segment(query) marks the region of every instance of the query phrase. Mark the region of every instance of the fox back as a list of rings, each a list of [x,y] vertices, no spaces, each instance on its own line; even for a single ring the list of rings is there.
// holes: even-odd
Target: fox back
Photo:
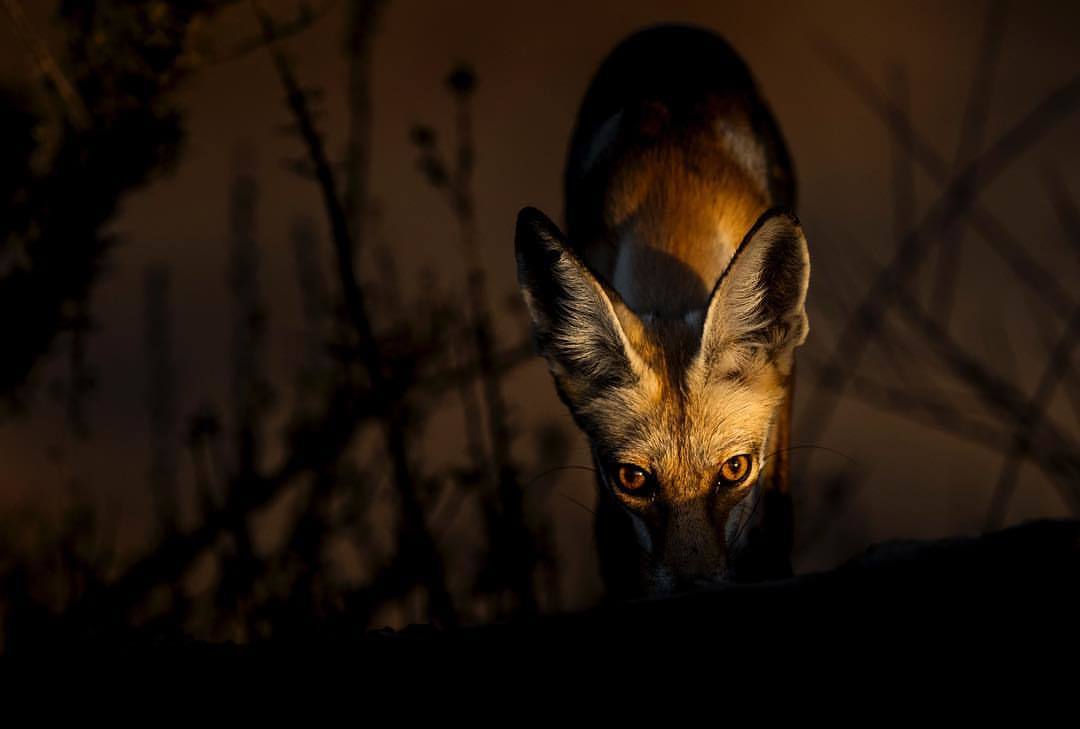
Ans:
[[[660,27],[639,32],[620,44],[600,67],[586,94],[571,141],[565,176],[566,236],[541,212],[527,207],[519,214],[516,241],[519,279],[532,319],[538,349],[547,360],[561,398],[590,442],[598,475],[597,541],[604,578],[614,594],[653,594],[709,584],[731,577],[761,481],[776,474],[778,454],[785,451],[794,351],[809,332],[804,308],[809,276],[809,257],[803,232],[794,214],[794,178],[784,142],[744,63],[723,40],[707,31],[684,27]]]

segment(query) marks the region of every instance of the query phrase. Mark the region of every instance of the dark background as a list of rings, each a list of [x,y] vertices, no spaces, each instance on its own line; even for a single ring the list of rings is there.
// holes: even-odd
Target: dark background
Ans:
[[[796,163],[801,217],[811,247],[810,339],[800,354],[799,398],[794,442],[828,449],[798,451],[796,571],[827,569],[874,541],[976,533],[989,526],[1072,512],[1044,470],[1021,458],[1016,477],[1001,475],[1019,422],[934,356],[928,340],[891,313],[887,347],[874,344],[849,370],[892,389],[892,398],[847,390],[830,421],[807,424],[807,401],[844,323],[905,231],[932,209],[946,187],[897,148],[897,138],[848,80],[859,73],[907,114],[918,138],[949,170],[978,156],[1047,98],[1080,75],[1080,9],[1074,3],[898,2],[390,2],[379,14],[373,54],[372,225],[357,267],[382,330],[443,303],[463,309],[466,289],[454,211],[417,165],[416,124],[430,125],[446,158],[453,160],[455,100],[444,79],[462,61],[474,69],[477,83],[470,98],[476,145],[476,238],[499,345],[511,349],[527,334],[514,279],[512,232],[516,211],[529,204],[561,216],[561,171],[571,124],[590,75],[615,42],[644,25],[669,21],[697,23],[723,34],[747,60],[777,116]],[[292,232],[299,215],[314,220],[315,258],[332,291],[334,260],[319,187],[286,167],[304,154],[267,48],[242,51],[261,31],[249,4],[233,3],[195,29],[203,56],[168,98],[183,113],[184,142],[175,166],[123,195],[105,230],[114,238],[86,303],[92,327],[79,338],[94,383],[80,397],[78,424],[70,408],[72,334],[61,332],[39,358],[0,421],[0,507],[13,545],[7,557],[40,547],[39,533],[62,532],[74,506],[95,513],[95,543],[116,544],[110,575],[149,551],[160,533],[154,503],[148,342],[162,321],[148,321],[147,271],[167,277],[175,441],[172,459],[183,529],[198,523],[192,461],[185,445],[194,414],[216,412],[225,434],[233,427],[237,295],[227,276],[238,247],[229,222],[239,175],[258,186],[252,236],[257,299],[266,321],[258,368],[275,395],[263,413],[261,465],[267,468],[283,455],[298,371],[310,351]],[[1045,286],[1026,284],[978,233],[962,222],[937,231],[938,245],[908,289],[985,370],[1030,398],[1071,313],[1045,301]],[[501,378],[526,515],[545,527],[559,600],[542,599],[543,610],[589,606],[601,595],[591,543],[592,472],[552,467],[590,464],[584,438],[573,428],[540,360],[531,358]],[[977,196],[978,203],[1061,290],[1076,298],[1080,241],[1061,221],[1069,191],[1080,195],[1080,114],[1060,113]],[[348,64],[343,39],[347,2],[321,4],[307,28],[283,43],[300,83],[323,90],[317,120],[330,156],[340,159],[346,138]],[[383,473],[378,435],[362,427],[350,450],[370,497],[362,546],[341,535],[322,544],[317,569],[348,585],[363,585],[392,546],[397,500]],[[429,503],[452,588],[466,621],[482,620],[500,611],[468,596],[486,555],[481,512],[468,497],[453,518],[438,494]],[[417,395],[425,417],[415,426],[409,458],[424,475],[448,473],[468,459],[460,401],[455,395]],[[22,87],[38,109],[51,110],[35,60],[5,14],[0,14],[0,84]],[[253,512],[248,523],[257,555],[277,550],[302,499],[302,482]],[[1080,436],[1076,378],[1068,373],[1041,408],[1075,455]],[[25,2],[27,25],[63,62],[66,32],[53,22],[55,7]],[[424,598],[411,593],[381,605],[372,625],[425,620]],[[184,590],[197,602],[219,578],[213,549],[186,573]],[[941,404],[995,433],[981,440],[947,418],[927,416],[926,400]],[[1006,512],[987,521],[995,488],[1003,479],[1016,486]],[[263,6],[284,24],[298,5],[274,1]],[[394,261],[396,302],[385,293],[387,260]]]

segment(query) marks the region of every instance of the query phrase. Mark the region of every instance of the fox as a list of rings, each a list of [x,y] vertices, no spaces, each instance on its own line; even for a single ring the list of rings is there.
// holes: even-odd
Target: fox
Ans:
[[[722,37],[702,27],[667,25],[643,29],[619,43],[601,64],[588,87],[571,136],[564,174],[565,233],[543,212],[528,206],[518,213],[515,235],[516,273],[530,319],[534,343],[549,368],[559,396],[588,441],[596,475],[595,538],[602,580],[611,596],[652,596],[710,587],[731,581],[790,575],[791,510],[788,459],[796,348],[804,343],[810,330],[805,305],[811,269],[807,241],[795,211],[794,169],[779,127],[744,61]]]

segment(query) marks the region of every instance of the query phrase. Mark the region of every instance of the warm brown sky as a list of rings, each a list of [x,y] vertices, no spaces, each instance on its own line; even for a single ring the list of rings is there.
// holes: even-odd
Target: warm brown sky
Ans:
[[[813,256],[809,360],[825,355],[832,338],[821,308],[836,295],[850,302],[859,291],[858,268],[887,258],[892,239],[888,138],[883,128],[832,73],[813,47],[824,36],[849,52],[879,84],[893,65],[907,69],[915,125],[947,160],[953,156],[985,12],[985,2],[722,2],[715,0],[531,3],[498,1],[427,2],[390,0],[376,48],[374,193],[384,215],[381,235],[398,246],[406,271],[435,266],[446,286],[457,285],[459,268],[448,238],[452,219],[415,170],[406,130],[420,120],[450,132],[451,110],[441,79],[459,58],[474,64],[480,80],[476,103],[480,232],[494,291],[501,299],[514,294],[512,231],[516,210],[532,203],[558,216],[563,155],[574,113],[593,69],[617,40],[643,25],[663,21],[693,21],[721,32],[740,50],[757,76],[789,142],[800,181],[800,210]],[[0,423],[0,502],[6,509],[56,494],[63,473],[79,473],[118,520],[138,521],[145,468],[141,322],[142,270],[151,261],[172,267],[182,413],[205,401],[226,402],[228,303],[225,284],[227,195],[234,150],[244,144],[258,152],[262,204],[260,222],[274,376],[289,378],[295,358],[299,311],[286,232],[295,214],[319,212],[315,188],[281,169],[280,160],[298,154],[296,142],[278,132],[286,120],[278,87],[265,55],[257,54],[201,73],[184,90],[191,139],[179,170],[128,200],[115,228],[124,238],[93,301],[99,328],[90,349],[101,382],[90,406],[95,439],[80,445],[61,435],[59,413],[43,399],[29,420]],[[980,525],[1001,457],[951,437],[912,426],[849,401],[819,443],[844,452],[872,471],[873,477],[840,526],[858,540],[974,531]],[[1013,2],[995,79],[986,139],[994,139],[1050,91],[1080,71],[1080,6],[1074,3]],[[963,341],[1030,392],[1044,349],[1021,292],[979,240],[967,235],[957,318]],[[986,191],[983,201],[1069,285],[1079,274],[1040,187],[1040,164],[1054,164],[1080,196],[1080,115],[1060,125]],[[327,132],[338,149],[342,140],[345,67],[340,54],[341,17],[336,11],[291,45],[302,79],[327,90]],[[566,418],[538,361],[521,371],[513,386],[516,413],[524,425]],[[1027,470],[1010,518],[1063,513],[1059,499],[1034,470]],[[558,517],[570,536],[566,550],[587,550],[588,515],[556,498]],[[27,68],[5,27],[0,29],[0,73],[24,75]],[[242,39],[255,29],[242,9],[220,20],[221,39]],[[558,489],[579,499],[589,499],[590,476],[566,478]],[[916,182],[921,211],[940,189],[921,175]],[[824,564],[835,558],[826,544],[805,558],[804,567]],[[1053,414],[1075,436],[1078,423],[1060,405]],[[62,467],[48,461],[46,451],[60,445],[65,455]],[[32,9],[32,21],[45,30],[44,2]],[[1020,356],[1008,358],[1001,343],[1006,336]],[[443,455],[457,449],[448,434]]]

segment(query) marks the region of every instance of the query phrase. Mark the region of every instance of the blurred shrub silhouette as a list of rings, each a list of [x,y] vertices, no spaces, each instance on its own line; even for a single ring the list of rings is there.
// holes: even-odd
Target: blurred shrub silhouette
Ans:
[[[274,394],[265,372],[265,318],[259,283],[258,185],[244,151],[238,156],[231,195],[229,283],[233,301],[231,407],[226,417],[209,405],[187,417],[187,448],[196,475],[190,492],[177,480],[178,441],[168,269],[149,269],[145,279],[147,406],[152,446],[150,482],[157,506],[158,535],[142,554],[119,563],[89,508],[78,504],[58,530],[41,530],[11,549],[2,567],[4,636],[9,649],[43,640],[141,635],[247,640],[338,630],[360,632],[393,608],[405,618],[450,626],[466,621],[532,614],[558,605],[551,532],[537,513],[527,513],[512,452],[516,435],[502,393],[504,375],[532,353],[527,341],[504,350],[497,347],[486,279],[477,251],[471,176],[474,153],[469,104],[476,77],[463,65],[447,76],[447,88],[457,104],[456,158],[445,165],[433,134],[414,133],[426,178],[446,196],[457,222],[469,306],[462,310],[448,293],[401,305],[392,248],[374,249],[380,275],[362,276],[357,263],[373,229],[369,179],[371,47],[382,3],[355,0],[347,6],[349,137],[344,163],[331,161],[316,121],[320,93],[302,86],[279,41],[304,30],[324,13],[300,3],[295,18],[279,22],[257,3],[252,5],[261,33],[222,57],[265,51],[273,61],[303,156],[288,167],[319,186],[334,261],[332,284],[321,277],[318,229],[310,218],[297,219],[291,234],[303,310],[305,353],[290,399]],[[69,44],[63,62],[42,55],[50,98],[61,103],[53,118],[35,117],[28,99],[10,91],[1,110],[13,132],[2,187],[9,210],[3,242],[15,262],[0,278],[0,307],[5,311],[34,311],[11,333],[12,356],[4,358],[0,390],[13,399],[58,337],[81,338],[90,322],[85,302],[113,240],[101,231],[123,196],[175,161],[182,139],[180,116],[169,95],[191,67],[191,29],[230,3],[120,3],[64,3],[60,20]],[[459,397],[468,441],[468,462],[430,473],[416,458],[425,421],[443,393]],[[438,535],[470,501],[475,503],[487,538],[470,583],[448,574]],[[256,548],[255,514],[290,493],[292,506],[281,541],[268,552]],[[284,452],[275,467],[264,466],[269,415],[286,401],[291,405]],[[563,460],[566,440],[555,431],[541,433],[537,446],[542,464]],[[334,565],[343,543],[361,558],[362,579],[340,577]],[[57,137],[47,164],[37,167],[42,127]],[[193,491],[196,518],[184,518],[181,507]],[[377,522],[394,524],[388,544],[379,538]],[[391,514],[379,492],[387,481],[392,487]],[[47,53],[21,20],[29,46]],[[73,425],[80,393],[71,392]]]

